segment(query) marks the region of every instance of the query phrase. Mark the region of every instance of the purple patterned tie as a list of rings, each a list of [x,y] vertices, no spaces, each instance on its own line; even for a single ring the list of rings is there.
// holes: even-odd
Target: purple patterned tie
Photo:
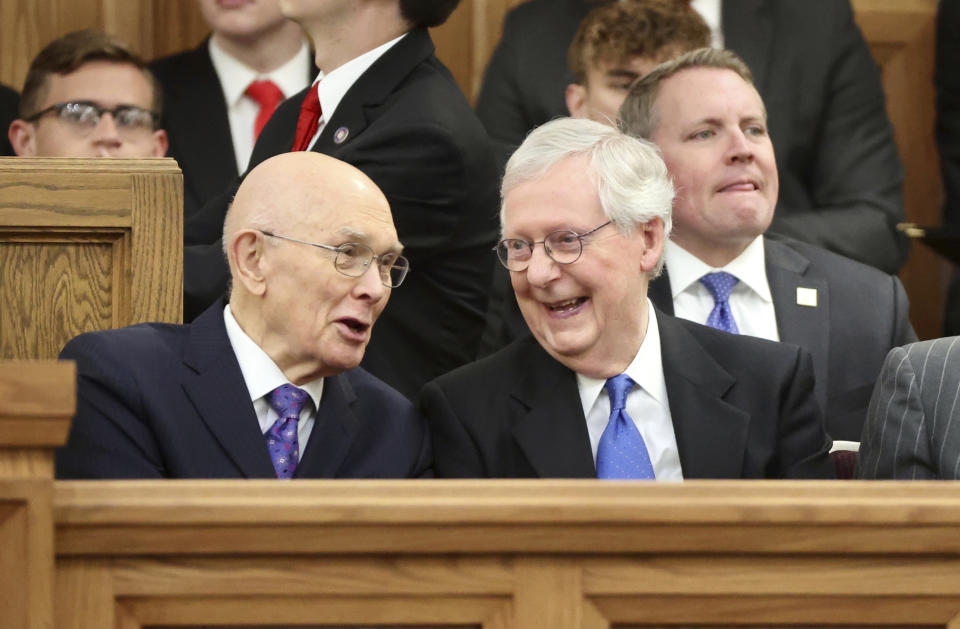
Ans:
[[[722,272],[706,273],[699,281],[706,287],[713,297],[715,305],[706,322],[707,326],[734,334],[740,334],[729,304],[729,297],[734,287],[740,281],[730,273]]]
[[[271,391],[268,402],[277,412],[278,418],[265,434],[268,450],[278,478],[287,480],[293,476],[299,460],[299,447],[297,434],[299,414],[308,396],[307,392],[290,384],[285,384]]]
[[[611,414],[607,425],[598,444],[596,465],[598,479],[655,479],[655,474],[650,457],[643,438],[633,421],[625,411],[625,403],[628,392],[632,389],[635,383],[627,374],[620,374],[607,380],[605,385],[610,399]]]

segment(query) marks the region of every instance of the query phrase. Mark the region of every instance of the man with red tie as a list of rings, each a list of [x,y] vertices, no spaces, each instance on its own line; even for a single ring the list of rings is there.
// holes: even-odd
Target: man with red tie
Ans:
[[[307,42],[299,26],[282,15],[278,0],[248,0],[239,3],[220,0],[198,0],[199,9],[212,32],[210,36],[196,48],[153,61],[151,67],[163,87],[165,123],[170,139],[169,156],[176,158],[184,174],[184,213],[190,216],[230,184],[246,168],[257,136],[279,103],[306,87],[316,73]]]
[[[273,155],[293,150],[310,150],[334,156],[359,168],[381,188],[392,206],[397,230],[413,269],[403,288],[395,292],[382,317],[364,359],[364,367],[411,398],[424,382],[474,358],[483,324],[494,259],[490,251],[496,239],[497,170],[487,136],[447,69],[437,60],[427,28],[443,23],[458,4],[458,0],[281,0],[281,11],[305,30],[315,47],[315,60],[321,74],[311,87],[283,102],[264,129],[251,156],[250,167]],[[216,242],[221,232],[228,194],[206,206],[186,223],[185,298],[187,318],[218,297],[225,287],[226,272]]]

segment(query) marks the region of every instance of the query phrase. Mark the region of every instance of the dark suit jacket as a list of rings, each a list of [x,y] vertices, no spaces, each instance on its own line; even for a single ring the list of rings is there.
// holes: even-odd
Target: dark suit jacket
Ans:
[[[916,336],[908,319],[908,301],[898,278],[811,245],[794,241],[780,241],[765,238],[766,268],[781,342],[798,345],[811,352],[816,380],[815,396],[826,418],[827,432],[835,439],[858,441],[872,390],[887,352],[893,347],[916,341]],[[673,314],[672,292],[667,270],[650,284],[649,297],[664,313]],[[817,289],[817,307],[797,305],[798,287]]]
[[[960,2],[941,0],[937,20],[935,83],[937,91],[937,112],[936,133],[944,190],[943,224],[960,230],[960,73],[956,72],[960,60]],[[955,266],[948,294],[944,324],[944,335],[960,335],[960,272]]]
[[[425,29],[415,29],[374,63],[347,92],[313,148],[360,168],[381,188],[390,203],[397,231],[412,268],[403,285],[394,290],[373,334],[362,366],[411,398],[425,382],[474,358],[484,322],[494,256],[491,251],[497,234],[498,187],[496,167],[488,138],[447,69],[435,58],[433,43]],[[215,299],[226,287],[226,269],[218,244],[207,245],[219,239],[228,196],[224,195],[192,218],[184,228],[188,244],[185,261],[185,295],[188,310]],[[282,104],[261,133],[251,159],[251,168],[271,156],[290,150],[305,90]]]
[[[163,88],[163,126],[169,138],[168,156],[176,159],[184,175],[184,216],[189,217],[201,208],[207,201],[223,192],[238,175],[226,104],[219,78],[211,61],[207,38],[197,48],[152,61],[149,67]],[[306,81],[312,81],[318,71],[311,65],[311,73]]]
[[[903,219],[902,170],[886,112],[879,72],[856,24],[848,0],[811,0],[804,2],[777,0],[723,0],[722,23],[726,46],[741,55],[752,71],[769,113],[769,125],[780,177],[779,201],[771,231],[816,244],[894,274],[906,260],[907,242],[894,228]],[[477,112],[492,137],[508,154],[532,128],[552,118],[567,115],[563,93],[571,79],[565,67],[566,53],[579,22],[595,3],[584,0],[532,0],[511,10],[504,23],[503,37],[492,56],[477,103]]]
[[[222,303],[217,303],[190,325],[144,324],[121,329],[84,334],[68,343],[59,358],[78,361],[78,407],[66,446],[56,453],[57,478],[276,478],[252,403],[224,324]],[[430,461],[429,440],[423,420],[406,399],[360,368],[326,379],[315,423],[294,476],[300,478],[414,477],[429,473]]]
[[[960,480],[960,432],[957,428],[960,421],[960,337],[954,336],[916,343],[892,350],[885,361],[870,403],[859,452],[856,474],[858,478],[922,480],[937,479]]]
[[[2,133],[0,133],[0,156],[14,156],[15,154],[9,140],[8,131],[11,123],[19,117],[19,96],[16,91],[4,85],[0,85],[0,129],[2,129]]]
[[[664,375],[684,478],[833,478],[834,468],[828,454],[830,444],[812,393],[813,377],[809,354],[799,348],[749,337],[738,337],[658,313]],[[435,451],[434,468],[438,477],[596,477],[596,473],[575,374],[547,354],[529,335],[494,355],[443,376],[425,386],[419,404],[430,426]]]

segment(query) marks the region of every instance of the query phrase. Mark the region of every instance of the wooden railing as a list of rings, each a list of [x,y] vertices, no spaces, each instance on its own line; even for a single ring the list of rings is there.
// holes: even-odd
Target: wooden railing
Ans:
[[[695,481],[675,484],[590,481],[52,481],[52,448],[62,443],[73,404],[71,363],[0,364],[0,627],[363,626],[602,627],[960,627],[960,487],[957,483],[746,481]]]

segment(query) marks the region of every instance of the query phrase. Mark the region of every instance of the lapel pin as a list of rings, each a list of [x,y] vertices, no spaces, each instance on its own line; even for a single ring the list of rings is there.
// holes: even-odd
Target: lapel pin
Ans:
[[[349,134],[349,129],[346,127],[340,127],[335,131],[333,139],[335,144],[342,144],[347,138]]]
[[[818,303],[817,289],[813,288],[797,287],[796,299],[798,306],[817,307]]]

